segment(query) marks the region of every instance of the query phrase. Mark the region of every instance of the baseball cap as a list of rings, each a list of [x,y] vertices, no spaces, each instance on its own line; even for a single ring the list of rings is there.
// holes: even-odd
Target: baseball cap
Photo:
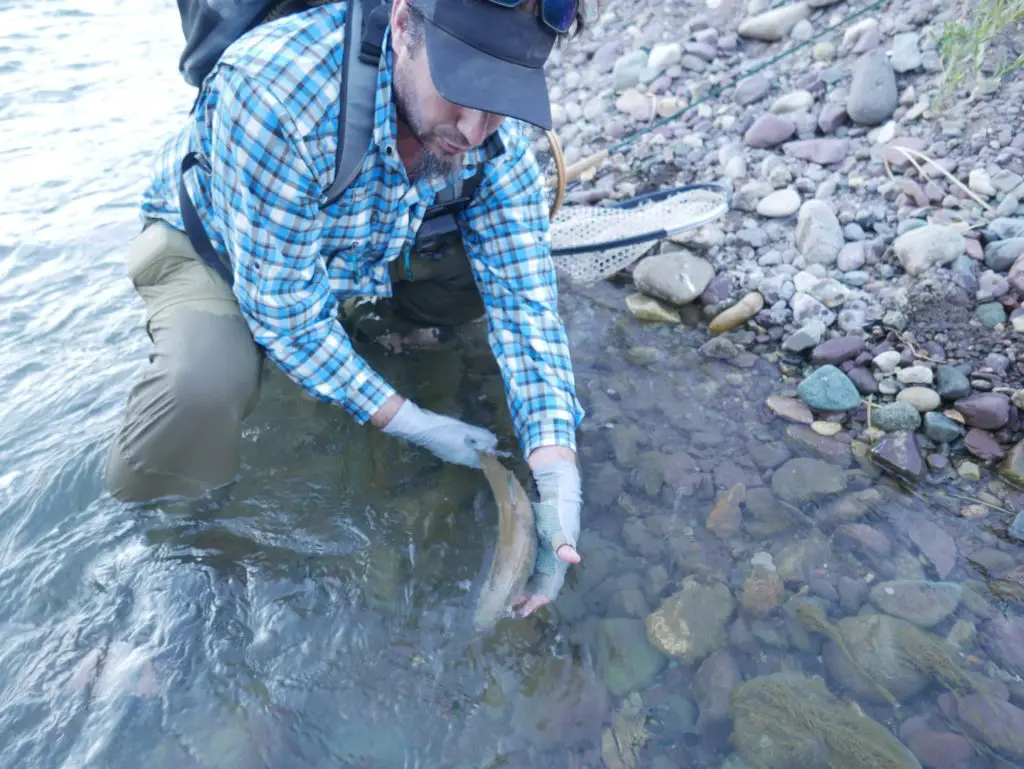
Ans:
[[[411,0],[411,4],[423,14],[426,20],[425,38],[432,80],[439,93],[448,101],[469,108],[516,118],[547,130],[552,128],[549,94],[543,67],[558,36],[533,13],[529,13],[488,0]]]

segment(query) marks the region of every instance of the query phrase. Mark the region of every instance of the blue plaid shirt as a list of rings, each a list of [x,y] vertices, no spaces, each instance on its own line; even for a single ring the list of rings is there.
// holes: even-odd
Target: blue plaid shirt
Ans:
[[[325,209],[322,202],[334,175],[345,5],[337,2],[258,27],[226,51],[183,129],[165,144],[157,159],[153,182],[143,196],[141,216],[161,219],[177,229],[184,229],[177,200],[179,164],[190,148],[209,160],[211,174],[196,166],[186,174],[186,187],[215,249],[232,257],[235,295],[255,340],[284,371],[315,398],[343,406],[362,424],[396,391],[355,352],[338,319],[339,303],[354,295],[390,296],[389,263],[409,251],[425,211],[445,183],[423,178],[412,186],[397,151],[390,48],[386,38],[377,84],[372,142],[360,173],[341,199]],[[506,385],[507,402],[524,454],[546,444],[575,448],[575,432],[584,414],[576,395],[565,329],[557,312],[557,287],[549,252],[548,214],[541,175],[522,123],[507,118],[493,138],[464,157],[464,178],[483,162],[486,170],[475,199],[459,218],[460,229],[486,310],[490,344]]]

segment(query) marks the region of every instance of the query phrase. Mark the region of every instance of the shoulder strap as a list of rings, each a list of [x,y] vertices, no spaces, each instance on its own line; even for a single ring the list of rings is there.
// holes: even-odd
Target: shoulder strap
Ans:
[[[342,68],[337,147],[335,165],[335,177],[326,194],[327,206],[337,201],[357,175],[371,141],[374,115],[376,82],[384,32],[388,22],[390,3],[377,0],[348,0],[344,36],[344,59]],[[364,4],[374,5],[369,13],[365,13]]]

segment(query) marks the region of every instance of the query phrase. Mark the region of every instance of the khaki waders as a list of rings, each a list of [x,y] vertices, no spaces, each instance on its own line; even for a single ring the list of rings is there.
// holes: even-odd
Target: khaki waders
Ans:
[[[147,501],[167,496],[193,498],[234,481],[239,470],[242,422],[258,404],[263,353],[254,342],[230,287],[194,250],[185,234],[159,221],[150,222],[129,247],[126,270],[146,306],[146,329],[153,343],[148,366],[130,392],[123,421],[110,446],[105,481],[107,490],[121,501]],[[464,249],[457,235],[444,243],[432,258],[414,248],[410,256],[411,279],[400,259],[392,264],[393,297],[373,304],[374,321],[368,326],[357,318],[344,320],[349,331],[374,339],[378,332],[406,334],[425,329],[457,326],[479,318],[484,310]]]

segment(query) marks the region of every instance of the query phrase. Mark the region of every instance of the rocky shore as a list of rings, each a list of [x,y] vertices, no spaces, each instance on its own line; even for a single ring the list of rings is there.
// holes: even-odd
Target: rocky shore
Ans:
[[[592,204],[697,181],[724,181],[733,187],[733,210],[711,225],[661,243],[624,272],[636,292],[625,303],[630,312],[648,322],[704,324],[714,336],[707,353],[721,358],[747,351],[772,360],[796,385],[791,392],[807,409],[786,401],[792,419],[824,435],[865,442],[879,465],[913,482],[930,473],[974,476],[979,465],[998,466],[1013,483],[1024,483],[1020,408],[1024,406],[1024,363],[1019,356],[1024,327],[1024,79],[1008,79],[994,91],[933,111],[941,64],[937,39],[958,11],[946,2],[890,2],[807,45],[629,144],[571,188],[566,202]],[[820,0],[771,6],[767,0],[746,3],[606,5],[583,39],[557,53],[551,76],[556,129],[570,163],[650,126],[855,12],[859,7]],[[1001,43],[1014,56],[1024,44],[1020,35]]]
[[[557,131],[569,164],[615,144],[743,76],[741,81],[613,153],[568,190],[567,204],[595,204],[694,182],[723,181],[733,189],[733,209],[713,224],[661,243],[607,283],[567,296],[567,318],[580,339],[581,389],[589,414],[581,457],[590,474],[580,564],[558,603],[578,640],[594,648],[599,691],[612,695],[597,755],[587,752],[577,766],[637,767],[1006,769],[1024,764],[1024,386],[1024,78],[1010,79],[941,110],[933,108],[942,68],[938,38],[960,11],[941,1],[893,0],[819,39],[814,36],[861,8],[847,2],[683,2],[606,3],[584,38],[557,52],[550,75]],[[593,698],[560,688],[556,700],[565,723],[592,724]],[[994,43],[992,56],[1020,56],[1024,35]],[[758,72],[764,62],[804,40],[809,44]],[[609,345],[622,350],[624,360],[608,361]]]

